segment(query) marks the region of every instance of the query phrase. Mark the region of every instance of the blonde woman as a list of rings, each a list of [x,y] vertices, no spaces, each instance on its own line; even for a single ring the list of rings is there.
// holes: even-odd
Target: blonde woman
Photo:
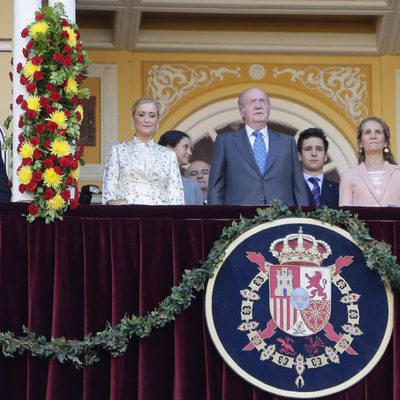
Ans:
[[[132,204],[155,205],[179,205],[184,204],[184,193],[178,164],[175,153],[155,143],[153,139],[158,129],[160,115],[158,106],[155,99],[144,97],[135,102],[132,108],[132,121],[135,132],[133,139],[113,146],[107,160],[103,177],[103,189],[102,200],[103,204],[116,205]]]

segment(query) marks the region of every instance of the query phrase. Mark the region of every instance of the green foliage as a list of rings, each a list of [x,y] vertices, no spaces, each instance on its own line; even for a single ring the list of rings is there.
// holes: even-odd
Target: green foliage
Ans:
[[[396,258],[392,255],[390,246],[383,242],[378,242],[371,237],[364,222],[349,211],[321,208],[311,212],[305,212],[299,208],[293,212],[278,202],[274,202],[271,207],[258,209],[255,217],[251,219],[240,218],[224,229],[219,239],[214,244],[206,260],[199,262],[199,267],[195,269],[187,269],[183,272],[181,284],[172,287],[170,295],[160,302],[156,308],[143,316],[126,316],[115,326],[108,324],[104,330],[93,334],[89,334],[82,340],[70,340],[63,337],[48,340],[23,327],[24,336],[17,336],[12,332],[0,332],[0,346],[4,357],[10,357],[27,352],[34,356],[49,359],[53,359],[63,363],[69,362],[77,368],[93,364],[100,361],[100,351],[107,351],[114,357],[123,355],[127,350],[130,341],[133,337],[142,338],[148,337],[154,329],[161,328],[175,319],[180,314],[191,305],[196,293],[204,290],[207,281],[213,274],[218,265],[223,259],[226,249],[233,240],[250,229],[263,223],[279,219],[295,217],[313,219],[343,228],[349,232],[353,239],[363,251],[368,267],[377,271],[385,282],[389,282],[392,287],[400,290],[400,267],[396,262]],[[55,218],[52,214],[49,218]]]

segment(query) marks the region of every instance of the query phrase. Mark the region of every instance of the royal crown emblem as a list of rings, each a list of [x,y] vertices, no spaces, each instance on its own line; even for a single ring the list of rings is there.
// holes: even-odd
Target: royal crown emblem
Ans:
[[[361,322],[368,319],[358,304],[367,300],[360,292],[360,285],[358,281],[348,277],[348,272],[354,268],[359,274],[360,268],[366,271],[361,250],[352,243],[348,245],[345,239],[327,224],[309,220],[292,218],[289,223],[275,222],[264,234],[261,229],[252,237],[248,233],[226,259],[207,291],[206,301],[207,319],[213,339],[221,332],[223,337],[228,337],[228,329],[243,334],[242,340],[229,338],[222,346],[221,354],[230,354],[225,360],[246,379],[264,389],[279,395],[305,398],[308,391],[311,397],[333,393],[323,389],[324,383],[315,379],[314,371],[324,367],[336,387],[343,387],[342,373],[332,372],[342,364],[365,363],[358,355],[364,351],[358,339],[365,335]],[[227,279],[226,287],[229,295],[220,293]],[[356,252],[358,258],[354,267],[354,256],[351,250]],[[253,363],[258,353],[258,365]],[[332,316],[333,302],[336,310]],[[371,290],[378,290],[378,283]],[[214,323],[215,318],[220,318],[220,322]],[[386,292],[380,288],[383,298]],[[211,309],[214,317],[208,317]],[[390,336],[386,334],[386,346]],[[251,365],[247,371],[247,359]],[[210,300],[215,301],[210,309]],[[285,232],[279,236],[275,232]],[[351,289],[356,282],[356,290]]]

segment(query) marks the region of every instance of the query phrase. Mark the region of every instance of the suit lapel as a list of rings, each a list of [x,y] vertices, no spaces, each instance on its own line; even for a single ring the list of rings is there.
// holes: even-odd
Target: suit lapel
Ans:
[[[253,150],[250,144],[245,128],[244,128],[234,134],[234,144],[243,157],[258,174],[261,175],[257,164],[255,159]]]
[[[383,196],[386,191],[388,184],[389,181],[393,173],[394,169],[388,162],[385,162],[384,166],[383,175],[383,179],[381,187],[380,195],[378,196],[379,202],[382,200]]]
[[[269,130],[268,132],[269,138],[269,145],[266,169],[265,173],[269,172],[268,171],[275,161],[280,153],[281,149],[281,138],[274,132]]]

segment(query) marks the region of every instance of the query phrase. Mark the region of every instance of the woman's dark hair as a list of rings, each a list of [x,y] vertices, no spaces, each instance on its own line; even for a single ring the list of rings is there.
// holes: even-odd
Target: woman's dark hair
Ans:
[[[359,124],[357,128],[357,139],[359,144],[360,142],[363,131],[364,124],[370,121],[374,121],[380,124],[382,128],[385,138],[387,142],[387,146],[384,148],[383,153],[384,160],[392,164],[397,164],[390,149],[390,130],[388,125],[381,118],[373,116],[374,117],[368,117],[363,119]],[[365,153],[364,149],[360,147],[358,155],[358,162],[359,164],[365,161]]]
[[[171,130],[164,133],[163,133],[159,139],[158,144],[165,147],[169,146],[173,149],[182,139],[182,138],[186,137],[190,139],[189,135],[181,131],[175,130]]]

